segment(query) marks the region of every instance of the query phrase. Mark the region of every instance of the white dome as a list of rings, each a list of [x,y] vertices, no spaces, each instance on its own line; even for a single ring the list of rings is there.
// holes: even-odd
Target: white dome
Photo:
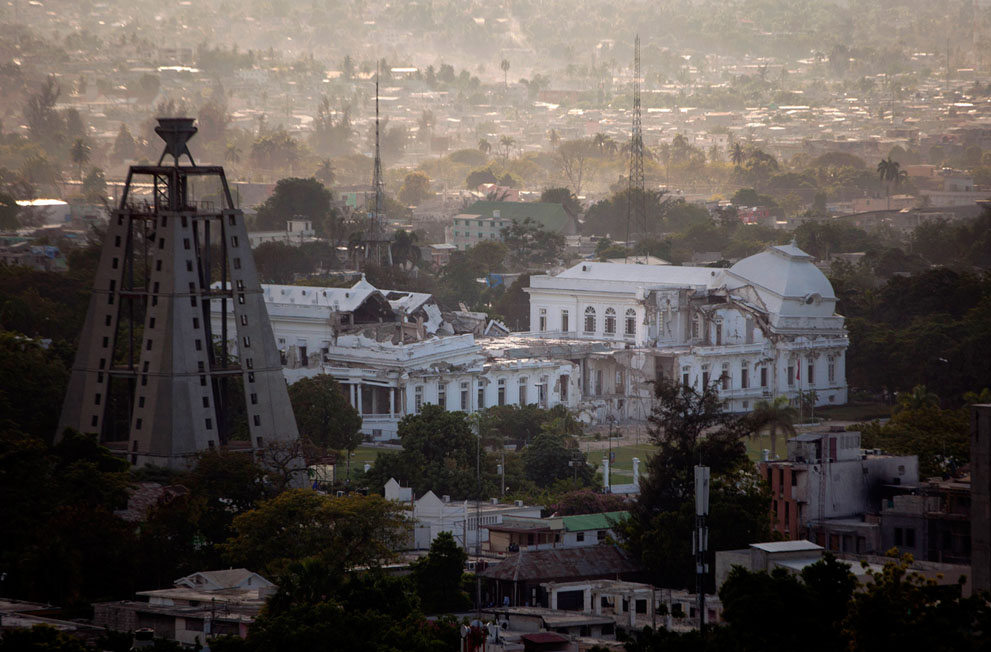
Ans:
[[[821,299],[836,299],[831,284],[823,272],[814,265],[812,257],[793,244],[770,247],[762,252],[739,261],[728,270],[730,274],[750,284],[772,292],[782,298],[806,298],[816,295]]]

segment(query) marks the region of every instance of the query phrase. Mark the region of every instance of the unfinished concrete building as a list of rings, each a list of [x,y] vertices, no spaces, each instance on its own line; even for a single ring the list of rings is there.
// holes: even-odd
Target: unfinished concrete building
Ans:
[[[185,143],[196,133],[192,118],[160,119],[156,130],[167,145],[157,165],[132,166],[119,205],[110,218],[90,302],[59,425],[60,434],[66,427],[99,434],[102,442],[126,455],[131,464],[185,468],[199,451],[225,447],[257,452],[271,442],[297,440],[298,432],[249,244],[243,213],[235,208],[222,166],[196,166]],[[154,189],[150,201],[137,201],[128,193],[142,178]],[[231,319],[221,319],[219,333],[212,333],[211,310],[218,302]],[[233,356],[226,343],[237,340],[238,354]],[[214,275],[219,276],[220,288],[210,287]],[[189,159],[189,166],[178,163],[183,154]],[[172,157],[172,164],[161,164],[167,155]]]

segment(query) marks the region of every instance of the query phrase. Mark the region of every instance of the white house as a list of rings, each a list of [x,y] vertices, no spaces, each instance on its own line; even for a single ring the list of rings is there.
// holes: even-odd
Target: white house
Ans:
[[[618,419],[644,419],[651,392],[650,382],[663,377],[698,388],[715,382],[730,411],[747,411],[756,401],[782,395],[795,399],[801,391],[815,391],[817,405],[846,403],[845,355],[848,344],[843,317],[835,313],[836,297],[826,276],[813,264],[812,257],[793,245],[771,247],[726,269],[583,262],[555,276],[532,276],[529,284],[532,336],[579,341],[597,341],[609,346],[607,352],[590,356],[580,362],[581,390],[584,398],[601,397],[604,411]]]

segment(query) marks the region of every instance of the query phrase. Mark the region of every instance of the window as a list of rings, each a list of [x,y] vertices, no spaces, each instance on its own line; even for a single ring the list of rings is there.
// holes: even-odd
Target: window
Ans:
[[[726,390],[730,389],[731,385],[731,376],[729,367],[729,363],[723,363],[722,366],[720,380],[722,389]]]
[[[202,399],[202,404],[204,408],[209,408],[209,399],[207,396],[203,396]]]
[[[243,346],[246,348],[250,348],[251,344],[251,341],[249,336],[245,335],[243,338]],[[305,347],[301,347],[301,355],[304,350],[305,352]]]
[[[561,310],[561,332],[569,332],[569,314],[567,310]]]
[[[685,387],[690,385],[690,372],[691,368],[688,366],[682,366],[682,383]]]
[[[715,326],[715,345],[720,346],[722,345],[722,331],[721,324],[717,323]]]
[[[257,405],[258,401],[258,398],[257,393],[251,393],[250,396],[250,403],[253,405]]]
[[[695,315],[692,320],[691,335],[692,339],[697,339],[700,337],[701,329],[701,318],[699,315]]]
[[[468,412],[470,411],[469,396],[469,383],[466,381],[460,383],[461,400],[461,404],[460,406],[462,411]]]
[[[438,386],[438,398],[437,405],[443,409],[446,409],[446,390],[447,386],[446,383],[440,383]]]
[[[183,240],[183,245],[185,250],[189,250],[190,248],[190,240],[187,238]],[[163,241],[164,243],[164,238]]]
[[[560,398],[562,403],[566,403],[568,399],[568,388],[570,380],[570,376],[566,374],[560,375]]]
[[[546,332],[547,328],[547,312],[546,308],[540,308],[539,310],[538,325],[539,323],[538,330],[540,332]]]
[[[156,318],[152,316],[149,320],[149,329],[154,329],[155,327],[156,322]],[[195,324],[195,320],[194,318],[194,322]]]
[[[232,236],[231,237],[231,246],[235,248],[239,247],[239,241],[238,236],[234,235]]]
[[[614,394],[625,394],[624,375],[622,370],[617,370],[615,373],[615,383]]]
[[[547,402],[547,392],[548,376],[541,376],[539,385],[538,386],[538,399],[540,406],[546,408]]]
[[[894,542],[895,546],[899,546],[903,545],[904,538],[903,535],[903,528],[895,527],[894,530]]]
[[[746,362],[741,362],[741,388],[746,390],[749,386],[749,370]]]
[[[115,258],[112,259],[112,269],[117,269],[119,264],[119,259],[115,257]]]
[[[192,272],[193,270],[193,265],[192,260],[186,260],[186,268],[187,272]]]
[[[240,321],[241,325],[246,326],[248,325],[248,319],[247,315],[242,314],[240,317]]]
[[[702,386],[703,392],[707,387],[708,389],[710,376],[708,369],[708,365],[703,365],[702,380]]]
[[[261,420],[260,415],[255,414],[257,415],[253,415],[253,423],[255,427],[261,426]]]
[[[195,317],[193,319],[193,328],[195,329],[199,329],[200,325],[199,320],[199,318]]]
[[[578,532],[576,535],[576,541],[579,542],[584,542],[584,532]]]
[[[768,372],[767,368],[762,366],[760,369],[760,386],[765,389],[768,385]]]
[[[905,535],[905,546],[908,548],[915,548],[915,532],[914,528],[906,528],[904,533]]]
[[[206,419],[205,420],[205,429],[208,430],[212,430],[212,419],[208,418]]]
[[[625,334],[628,336],[634,336],[636,333],[636,313],[634,309],[628,309],[625,314]]]
[[[201,375],[200,378],[200,385],[202,386],[206,386],[207,384],[207,380],[205,375]]]
[[[233,257],[233,267],[236,271],[241,269],[241,260],[239,257],[235,257],[234,259]]]
[[[835,381],[835,362],[831,358],[828,362],[827,371],[828,382],[832,385]]]
[[[814,360],[810,358],[807,362],[807,382],[809,387],[813,386],[815,381],[814,376]]]
[[[298,346],[300,361],[300,365],[303,367],[308,367],[308,356],[307,345],[303,344]]]
[[[202,351],[202,341],[198,339],[196,340],[195,341],[195,347],[196,351]]]
[[[484,385],[480,380],[477,391],[477,409],[480,410],[485,408]]]
[[[518,380],[518,402],[521,407],[527,405],[527,389],[528,377],[520,377]]]
[[[414,413],[418,414],[421,410],[423,402],[423,385],[419,385],[415,387],[414,396]]]
[[[160,272],[162,269],[162,260],[160,259],[156,261],[155,270],[156,272]]]
[[[585,318],[584,331],[589,334],[594,333],[596,329],[596,313],[593,307],[590,306],[585,309]]]
[[[597,539],[600,543],[601,542],[605,541],[606,537],[606,531],[604,530],[600,530],[598,531],[597,532]],[[641,601],[638,601],[638,605],[639,603]]]
[[[615,334],[616,330],[616,311],[612,308],[608,308],[605,313],[605,333],[610,335]]]
[[[794,384],[795,374],[795,370],[794,366],[789,365],[787,369],[787,374],[788,380],[787,385],[791,388]]]
[[[152,340],[150,339],[149,338],[146,342],[146,349],[147,351],[151,351],[152,349]]]
[[[501,406],[505,405],[506,397],[506,379],[498,379],[497,384],[497,404]]]
[[[101,395],[102,394],[99,393],[95,394],[94,404],[96,405],[100,405],[101,399]]]
[[[137,430],[141,430],[142,426],[142,422],[143,423],[141,418],[137,418],[135,424],[135,429]]]

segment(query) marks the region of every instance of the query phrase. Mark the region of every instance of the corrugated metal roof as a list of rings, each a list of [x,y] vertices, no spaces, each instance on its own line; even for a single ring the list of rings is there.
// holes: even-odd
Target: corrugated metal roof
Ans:
[[[598,545],[580,548],[558,549],[531,551],[524,550],[498,564],[489,567],[480,573],[481,577],[512,581],[547,581],[555,579],[568,578],[595,577],[639,572],[640,567],[626,552],[617,546]]]
[[[629,516],[629,511],[615,511],[611,512],[568,516],[562,517],[563,523],[566,530],[570,532],[581,531],[610,529],[613,523],[627,519]]]

